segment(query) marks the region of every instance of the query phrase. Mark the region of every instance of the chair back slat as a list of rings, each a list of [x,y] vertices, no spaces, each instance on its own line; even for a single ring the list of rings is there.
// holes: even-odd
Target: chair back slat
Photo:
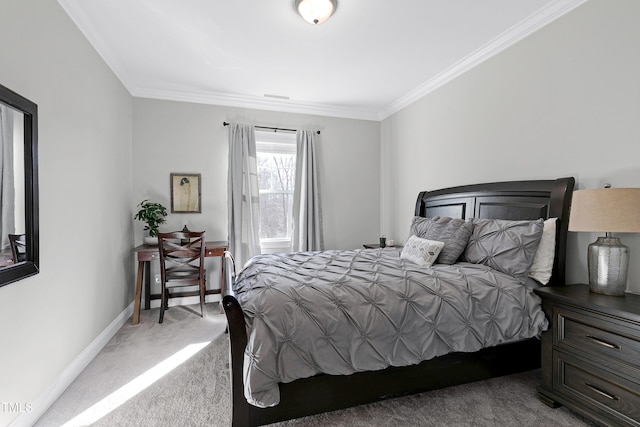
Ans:
[[[27,260],[26,259],[26,239],[24,234],[8,234],[12,255],[13,264]]]
[[[161,323],[163,310],[166,309],[167,301],[170,296],[166,288],[193,286],[200,286],[201,307],[204,315],[205,269],[204,270],[205,249],[204,232],[188,231],[183,231],[164,233],[157,233],[160,258],[160,271],[162,286]]]

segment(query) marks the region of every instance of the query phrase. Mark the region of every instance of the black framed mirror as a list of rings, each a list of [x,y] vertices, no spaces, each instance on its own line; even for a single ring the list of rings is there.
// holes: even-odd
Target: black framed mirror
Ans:
[[[37,155],[37,105],[0,84],[0,287],[38,273],[39,269],[39,221]]]

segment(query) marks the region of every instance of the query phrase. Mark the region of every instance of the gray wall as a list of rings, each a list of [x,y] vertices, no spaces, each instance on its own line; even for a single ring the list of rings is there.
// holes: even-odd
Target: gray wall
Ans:
[[[223,121],[287,128],[303,128],[321,131],[316,148],[319,159],[321,200],[323,212],[325,243],[326,249],[340,249],[360,247],[364,243],[377,240],[380,227],[379,207],[380,203],[380,123],[371,121],[333,118],[317,116],[136,98],[134,102],[134,196],[137,203],[147,197],[170,207],[169,173],[202,173],[202,214],[170,214],[163,229],[177,229],[186,224],[190,229],[206,229],[208,240],[227,240],[227,197],[228,127],[223,127]],[[135,240],[139,243],[143,236],[143,224],[136,222]]]
[[[41,274],[0,288],[0,326],[2,333],[0,348],[0,402],[31,404],[51,385],[57,376],[132,302],[132,258],[129,251],[133,243],[132,204],[132,102],[129,94],[54,0],[0,0],[0,83],[21,94],[37,104],[39,109],[40,235]],[[6,425],[20,413],[0,409],[0,425]]]
[[[161,203],[170,211],[170,173],[200,173],[202,181],[202,213],[184,214],[169,214],[167,221],[159,230],[179,230],[185,225],[194,230],[206,230],[207,240],[227,240],[227,191],[228,127],[223,126],[223,121],[287,128],[302,128],[322,131],[316,146],[319,161],[321,198],[326,249],[342,249],[360,247],[365,242],[376,241],[380,227],[380,187],[378,167],[380,163],[380,123],[371,121],[345,119],[179,102],[134,98],[134,157],[135,161],[133,189],[136,204],[147,198]],[[206,265],[209,287],[220,287],[220,262],[209,258]],[[140,243],[145,233],[141,222],[134,223],[136,245]],[[159,273],[157,265],[151,264],[151,276]],[[208,296],[208,301],[218,300],[218,296]],[[185,299],[183,303],[193,302]]]
[[[640,187],[640,48],[640,2],[633,0],[591,0],[558,20],[397,113],[382,121],[382,222],[384,232],[400,241],[406,239],[416,197],[419,191],[470,183],[526,179],[551,179],[563,176],[575,176],[578,188],[594,188],[608,182],[617,187]],[[598,236],[590,233],[570,233],[568,249],[568,281],[587,281],[586,264],[586,247]],[[632,262],[628,290],[640,294],[640,263]],[[640,235],[620,235],[630,248],[632,259],[640,257]]]

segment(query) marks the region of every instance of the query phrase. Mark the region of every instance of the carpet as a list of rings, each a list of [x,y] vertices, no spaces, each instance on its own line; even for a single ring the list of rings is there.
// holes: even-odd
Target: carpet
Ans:
[[[162,325],[157,323],[157,309],[142,312],[139,326],[126,323],[82,373],[36,423],[36,427],[81,426],[230,426],[231,418],[228,336],[224,332],[226,320],[215,303],[207,305],[207,319],[199,318],[199,306],[173,307],[167,311]],[[527,372],[380,402],[280,423],[274,426],[435,426],[476,426],[480,427],[513,426],[589,426],[595,425],[564,408],[552,409],[540,402],[536,395],[536,387],[540,380],[540,370]]]

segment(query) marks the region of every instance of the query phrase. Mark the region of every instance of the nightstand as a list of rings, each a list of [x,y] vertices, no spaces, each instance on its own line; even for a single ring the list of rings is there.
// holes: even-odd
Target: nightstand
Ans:
[[[380,245],[377,243],[372,243],[368,244],[363,244],[363,247],[366,249],[376,249],[380,248]]]
[[[551,407],[562,405],[603,425],[640,426],[640,295],[627,294],[623,297],[601,295],[589,292],[589,285],[577,284],[557,287],[546,287],[534,290],[542,299],[543,309],[550,322],[549,329],[542,334],[542,347],[541,362],[542,382],[538,389],[540,399]]]
[[[376,249],[380,248],[380,247],[379,243],[366,243],[368,244],[363,244],[363,247],[366,249]],[[389,248],[393,247],[402,248],[402,246],[395,245],[391,246],[388,245],[385,247]]]

